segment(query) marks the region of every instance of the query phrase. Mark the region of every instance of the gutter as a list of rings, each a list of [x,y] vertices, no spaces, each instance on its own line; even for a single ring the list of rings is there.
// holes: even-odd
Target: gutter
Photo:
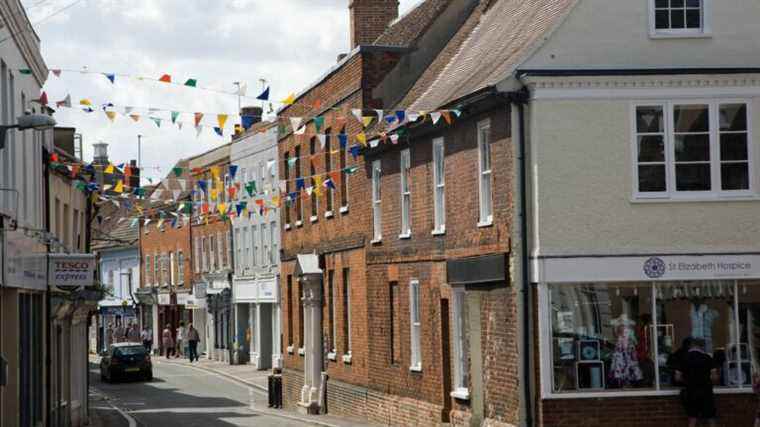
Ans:
[[[679,68],[651,68],[629,69],[551,69],[517,70],[515,74],[519,81],[528,76],[537,77],[561,77],[584,76],[638,76],[661,75],[703,75],[726,74],[756,74],[760,73],[760,67],[727,67],[721,68],[713,67],[711,68],[685,67]]]

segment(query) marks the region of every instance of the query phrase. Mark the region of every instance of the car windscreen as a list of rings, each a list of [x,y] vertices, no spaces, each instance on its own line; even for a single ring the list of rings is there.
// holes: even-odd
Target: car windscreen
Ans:
[[[140,356],[145,355],[146,351],[144,347],[140,346],[131,346],[127,347],[121,347],[114,349],[114,357],[129,356]]]

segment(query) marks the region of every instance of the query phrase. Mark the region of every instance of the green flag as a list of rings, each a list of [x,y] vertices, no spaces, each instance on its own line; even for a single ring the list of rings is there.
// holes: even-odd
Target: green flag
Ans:
[[[32,70],[27,68],[23,68],[25,69],[20,69],[18,70],[20,74],[29,75],[33,74],[32,73]]]
[[[185,83],[185,86],[194,87],[198,86],[197,85],[197,81],[198,80],[190,78],[192,79],[188,79]]]

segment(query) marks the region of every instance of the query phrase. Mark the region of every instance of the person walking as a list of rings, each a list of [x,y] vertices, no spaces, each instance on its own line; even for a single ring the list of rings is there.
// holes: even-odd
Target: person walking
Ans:
[[[139,343],[141,341],[140,338],[140,332],[138,329],[138,325],[135,323],[130,323],[129,327],[127,331],[127,337],[129,342]]]
[[[714,426],[717,415],[713,391],[713,386],[720,378],[713,358],[705,352],[705,340],[700,338],[693,338],[688,353],[684,358],[683,364],[676,372],[677,379],[681,380],[685,386],[682,392],[682,401],[688,417],[690,427],[695,427],[700,419],[707,421],[710,426]]]
[[[189,359],[191,363],[199,360],[197,350],[198,344],[200,340],[198,331],[194,328],[191,322],[188,326],[187,337],[189,348]]]
[[[125,341],[125,330],[121,323],[117,320],[117,325],[114,331],[114,335],[115,343],[120,343]]]
[[[165,328],[162,333],[162,342],[164,349],[164,355],[168,360],[174,354],[175,346],[174,340],[172,336],[171,325],[167,323]]]
[[[176,334],[177,339],[176,340],[176,346],[177,350],[176,353],[178,358],[185,356],[184,348],[184,344],[186,337],[185,338],[186,333],[186,329],[183,321],[181,321],[177,329]]]
[[[107,351],[114,342],[115,331],[114,330],[113,323],[109,322],[107,328],[103,347],[103,351]]]
[[[143,345],[147,353],[150,354],[152,350],[152,332],[147,326],[145,327],[144,327],[140,335]]]

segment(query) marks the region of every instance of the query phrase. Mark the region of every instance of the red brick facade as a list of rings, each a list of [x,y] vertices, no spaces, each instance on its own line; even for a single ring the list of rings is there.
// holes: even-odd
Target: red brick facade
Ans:
[[[399,0],[350,0],[349,6],[350,16],[351,46],[365,45],[373,43],[385,30],[390,23],[398,17],[398,12]]]

